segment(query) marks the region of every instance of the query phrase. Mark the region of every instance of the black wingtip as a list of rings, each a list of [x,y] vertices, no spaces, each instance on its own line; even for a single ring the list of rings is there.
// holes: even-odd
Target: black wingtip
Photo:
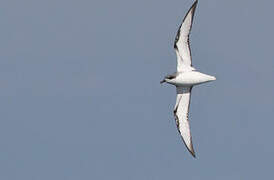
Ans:
[[[196,158],[196,155],[193,148],[190,150],[189,151],[194,158]]]
[[[196,158],[196,156],[193,146],[192,141],[191,139],[191,143],[190,148],[187,146],[185,142],[183,143],[185,144],[187,149],[194,158]],[[183,141],[184,141],[184,140],[183,139]]]
[[[191,143],[189,148],[181,135],[182,140],[185,145],[187,149],[194,158],[196,158],[196,155],[193,147],[192,140],[192,136],[191,139]],[[178,124],[176,120],[176,124],[178,128]],[[177,115],[175,115],[175,118],[177,118]],[[176,112],[173,113],[176,114]],[[180,132],[178,129],[179,133],[180,133]]]
[[[193,8],[195,10],[198,3],[198,0],[194,1],[194,2],[190,8],[188,12],[189,13]]]
[[[194,13],[193,11],[193,15],[194,15],[196,7],[198,3],[198,0],[196,0],[193,4],[189,11],[193,9]]]

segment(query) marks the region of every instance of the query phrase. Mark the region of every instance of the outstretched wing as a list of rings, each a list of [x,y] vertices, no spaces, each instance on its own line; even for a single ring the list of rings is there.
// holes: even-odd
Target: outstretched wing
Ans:
[[[175,39],[174,46],[176,52],[177,58],[177,71],[182,71],[183,68],[186,67],[192,66],[191,52],[190,47],[189,40],[189,36],[192,26],[193,19],[198,0],[196,0],[184,18],[184,19],[178,31]]]
[[[189,122],[188,118],[189,108],[190,103],[191,91],[192,87],[177,87],[177,96],[176,103],[174,109],[174,114],[176,122],[177,128],[189,152],[195,157],[195,153],[193,148],[192,139],[191,135]]]

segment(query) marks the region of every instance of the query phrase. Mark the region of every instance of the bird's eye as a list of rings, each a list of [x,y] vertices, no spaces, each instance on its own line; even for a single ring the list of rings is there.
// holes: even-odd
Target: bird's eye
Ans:
[[[174,76],[168,75],[170,76],[166,76],[166,79],[172,79],[176,77]]]

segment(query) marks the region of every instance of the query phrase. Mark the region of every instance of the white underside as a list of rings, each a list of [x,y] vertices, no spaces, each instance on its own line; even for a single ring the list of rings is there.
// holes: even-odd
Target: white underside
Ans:
[[[216,80],[217,79],[213,76],[212,76],[198,72],[199,71],[190,71],[186,72],[178,72],[178,74],[176,78],[172,79],[171,80],[167,79],[166,80],[167,83],[172,84],[176,86],[184,87],[188,87],[204,83]]]

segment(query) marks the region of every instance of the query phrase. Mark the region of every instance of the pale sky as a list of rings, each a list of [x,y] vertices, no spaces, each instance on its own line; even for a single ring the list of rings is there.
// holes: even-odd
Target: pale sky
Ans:
[[[1,0],[0,5],[0,167],[0,179],[7,180],[92,180],[155,180],[178,179],[198,180],[202,179],[215,180],[244,180],[272,179],[273,175],[273,156],[274,150],[273,135],[274,87],[273,83],[274,71],[273,46],[274,38],[273,11],[274,1],[236,0],[223,1],[217,0],[200,0],[197,7],[191,35],[191,45],[193,57],[193,65],[200,71],[217,77],[216,81],[198,86],[193,88],[190,110],[190,119],[193,142],[197,158],[193,158],[186,149],[177,131],[172,111],[176,96],[175,88],[170,85],[160,85],[160,81],[165,75],[176,71],[176,57],[173,48],[173,42],[178,28],[185,14],[192,4],[193,0],[175,0],[167,1],[145,0],[118,0],[114,1],[100,0],[46,0]]]

